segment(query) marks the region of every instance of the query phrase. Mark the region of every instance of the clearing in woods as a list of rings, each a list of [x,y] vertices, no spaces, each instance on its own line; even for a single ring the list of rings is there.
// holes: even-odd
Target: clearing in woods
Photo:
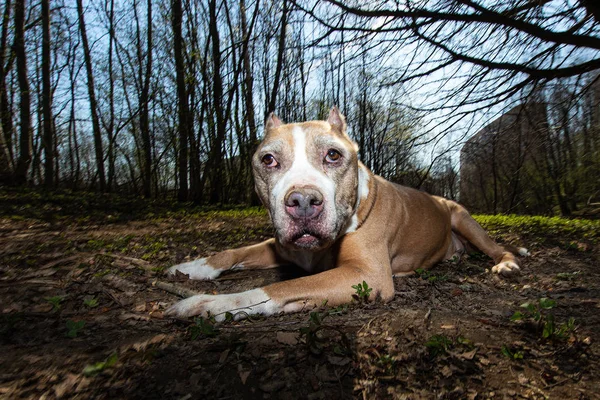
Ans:
[[[175,292],[229,293],[256,287],[302,274],[293,267],[262,271],[231,272],[214,281],[175,281],[164,276],[164,268],[181,261],[270,238],[271,228],[266,213],[258,208],[217,210],[89,193],[42,194],[38,192],[2,189],[0,199],[0,398],[157,398],[164,399],[215,398],[262,398],[303,399],[364,398],[457,399],[518,398],[593,399],[600,393],[599,349],[600,329],[599,221],[520,217],[477,217],[497,241],[527,245],[532,255],[523,262],[523,275],[509,281],[490,274],[491,260],[477,253],[465,258],[457,265],[448,262],[409,277],[395,279],[396,297],[390,304],[356,301],[348,306],[220,324],[201,319],[180,320],[163,318],[164,307],[179,299]]]

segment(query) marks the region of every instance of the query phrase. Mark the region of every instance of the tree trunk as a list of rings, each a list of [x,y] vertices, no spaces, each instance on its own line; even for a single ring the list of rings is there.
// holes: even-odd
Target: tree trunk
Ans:
[[[108,142],[107,153],[108,166],[107,187],[108,192],[112,191],[115,181],[115,146],[114,142],[115,126],[114,86],[113,59],[113,48],[115,41],[114,8],[114,0],[110,0],[109,19],[109,40],[108,59],[109,91],[108,95],[109,109],[109,120],[107,130],[107,138]]]
[[[250,191],[249,198],[252,205],[259,205],[260,201],[252,185],[251,163],[252,157],[258,145],[258,139],[254,106],[253,99],[254,98],[252,65],[250,57],[249,45],[251,32],[249,31],[246,16],[246,11],[245,0],[240,0],[241,26],[242,30],[243,44],[242,50],[244,79],[243,91],[246,110],[246,119],[248,126],[249,137],[244,153],[247,156],[240,161],[246,164],[242,166],[250,172],[244,175],[246,178],[243,183]],[[257,1],[253,16],[256,16],[260,2]],[[244,144],[240,144],[241,149]]]
[[[49,0],[41,0],[42,20],[42,79],[42,99],[43,129],[42,142],[44,150],[44,184],[47,189],[51,189],[55,187],[54,176],[54,137],[52,115],[52,99],[51,76],[50,31],[50,11]]]
[[[217,11],[216,0],[209,0],[209,31],[211,39],[212,49],[213,73],[213,104],[216,120],[216,133],[213,138],[209,152],[209,156],[206,164],[205,173],[210,173],[210,191],[209,202],[214,204],[220,201],[223,185],[223,169],[219,164],[223,157],[222,147],[226,133],[226,122],[224,117],[223,100],[223,83],[221,73],[221,58],[220,41],[217,18]]]
[[[288,4],[287,0],[283,0],[283,8],[281,20],[280,34],[279,38],[278,49],[278,53],[275,74],[268,107],[265,111],[266,113],[265,117],[271,112],[275,111],[277,95],[278,94],[281,74],[285,53],[286,34],[288,10]]]
[[[103,158],[103,147],[99,121],[97,110],[97,103],[95,93],[93,70],[84,17],[82,0],[77,0],[77,7],[80,32],[82,43],[87,76],[87,82],[89,98],[93,132],[97,170],[97,174],[99,181],[99,187],[100,191],[105,191],[106,187],[106,182]]]
[[[149,122],[149,101],[150,81],[152,69],[152,0],[147,0],[147,56],[145,68],[145,72],[142,77],[142,86],[140,96],[140,132],[142,141],[143,161],[142,175],[143,189],[143,193],[146,198],[151,197],[152,191],[152,146]],[[141,43],[137,42],[138,50],[140,54],[140,73],[142,68],[141,51]]]
[[[30,97],[30,91],[27,73],[27,63],[25,49],[24,29],[25,11],[25,0],[17,0],[15,3],[15,18],[14,49],[17,66],[17,72],[20,94],[20,125],[19,154],[15,176],[15,183],[24,185],[27,181],[27,175],[32,159],[31,153],[32,143]]]
[[[246,16],[246,11],[245,0],[240,0],[241,26],[242,29],[243,45],[242,49],[243,53],[244,79],[244,97],[246,105],[246,117],[248,124],[250,145],[252,150],[257,144],[257,132],[253,99],[253,79],[252,66],[250,58],[249,45],[251,32],[248,31]],[[259,1],[257,1],[256,7],[258,8]]]
[[[188,198],[188,153],[189,109],[185,79],[186,75],[184,59],[182,29],[182,22],[183,16],[181,0],[173,0],[172,7],[172,24],[174,40],[174,55],[176,67],[176,73],[178,104],[179,140],[179,155],[178,170],[179,180],[178,201],[186,201]]]
[[[13,57],[9,57],[8,64],[6,61],[8,31],[10,23],[11,0],[6,0],[2,23],[2,30],[0,36],[0,184],[6,184],[11,182],[13,177],[13,158],[11,142],[13,130],[12,119],[12,115],[9,108],[9,103],[6,85],[6,77],[12,66]]]

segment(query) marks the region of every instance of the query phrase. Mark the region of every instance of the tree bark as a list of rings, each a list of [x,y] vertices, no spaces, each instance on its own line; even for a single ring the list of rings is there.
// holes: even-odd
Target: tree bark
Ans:
[[[10,56],[8,61],[4,59],[7,52],[8,31],[10,23],[11,1],[6,0],[2,23],[2,30],[0,36],[0,183],[6,184],[11,182],[13,177],[13,159],[11,141],[13,132],[12,117],[9,107],[8,95],[6,85],[6,77],[12,66],[12,61],[14,57]]]
[[[250,191],[248,198],[253,206],[261,203],[253,187],[251,170],[250,166],[253,154],[258,146],[258,139],[254,103],[254,97],[252,64],[250,57],[250,40],[251,32],[248,27],[246,16],[246,9],[245,0],[240,0],[240,4],[241,24],[243,41],[242,50],[244,78],[243,79],[243,89],[244,101],[246,108],[246,118],[249,133],[248,142],[245,146],[244,155],[246,156],[240,161],[246,164],[242,167],[248,171],[244,184]],[[257,0],[254,12],[254,17],[256,17],[260,1]],[[240,144],[240,148],[243,148],[243,144]]]
[[[54,159],[55,141],[53,129],[52,110],[51,64],[50,43],[51,38],[50,27],[50,9],[49,0],[41,0],[42,20],[42,102],[43,124],[43,138],[42,142],[44,150],[44,184],[47,189],[51,189],[55,187],[54,176]]]
[[[176,80],[178,103],[179,143],[179,151],[178,174],[179,180],[178,201],[186,201],[188,198],[188,155],[189,109],[185,79],[186,75],[184,57],[182,30],[182,22],[183,16],[181,0],[173,0],[172,7],[172,24],[174,40],[174,54],[176,69]]]
[[[90,105],[95,151],[97,174],[99,181],[99,191],[105,191],[106,187],[106,182],[103,158],[103,147],[99,121],[95,91],[93,70],[84,17],[82,0],[77,0],[77,7],[79,23],[79,28],[82,42],[87,78],[87,83]]]
[[[209,203],[216,203],[219,201],[223,185],[222,170],[218,164],[222,158],[222,146],[226,133],[226,127],[224,118],[223,101],[223,83],[221,73],[221,59],[220,40],[217,19],[217,11],[216,0],[209,0],[209,31],[211,39],[212,49],[213,73],[213,104],[216,120],[216,134],[212,142],[205,170],[210,171],[210,190]]]
[[[31,154],[32,146],[30,91],[27,73],[27,62],[25,50],[24,28],[25,12],[25,0],[16,0],[15,5],[15,18],[14,49],[17,66],[17,75],[19,84],[20,98],[20,123],[19,154],[15,176],[15,182],[20,185],[27,183],[27,176],[32,158]]]
[[[143,193],[146,198],[152,197],[152,145],[149,122],[149,101],[150,81],[152,69],[152,0],[147,0],[147,55],[145,67],[145,71],[142,77],[142,86],[140,96],[140,132],[142,141],[143,157],[142,179],[143,185]],[[140,73],[142,69],[141,48],[141,43],[138,43],[138,51],[140,54]]]
[[[281,19],[280,35],[278,45],[278,53],[274,79],[268,106],[265,117],[271,112],[275,111],[277,95],[279,90],[281,72],[283,67],[284,55],[285,57],[286,34],[288,10],[288,4],[287,0],[283,0],[283,9]]]
[[[115,114],[114,95],[113,52],[113,48],[115,41],[114,7],[114,0],[110,0],[109,17],[109,37],[108,60],[109,90],[108,96],[109,108],[109,120],[107,130],[107,138],[108,142],[107,151],[108,170],[107,183],[107,191],[112,191],[115,180],[115,146],[114,142],[115,128]]]

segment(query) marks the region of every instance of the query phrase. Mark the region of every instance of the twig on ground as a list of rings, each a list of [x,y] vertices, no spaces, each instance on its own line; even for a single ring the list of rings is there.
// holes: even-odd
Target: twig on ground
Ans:
[[[159,281],[152,281],[151,283],[152,285],[165,291],[176,295],[185,298],[193,296],[199,294],[198,292],[176,285],[170,283]]]

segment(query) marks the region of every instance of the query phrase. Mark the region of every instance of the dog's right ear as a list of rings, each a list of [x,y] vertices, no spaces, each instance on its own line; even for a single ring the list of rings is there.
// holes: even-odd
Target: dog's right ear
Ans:
[[[265,131],[266,131],[280,127],[284,123],[273,113],[275,112],[271,112],[267,118],[265,122]]]
[[[346,133],[347,126],[345,117],[341,113],[337,106],[333,106],[330,111],[327,121],[329,124],[343,134],[347,134]]]

